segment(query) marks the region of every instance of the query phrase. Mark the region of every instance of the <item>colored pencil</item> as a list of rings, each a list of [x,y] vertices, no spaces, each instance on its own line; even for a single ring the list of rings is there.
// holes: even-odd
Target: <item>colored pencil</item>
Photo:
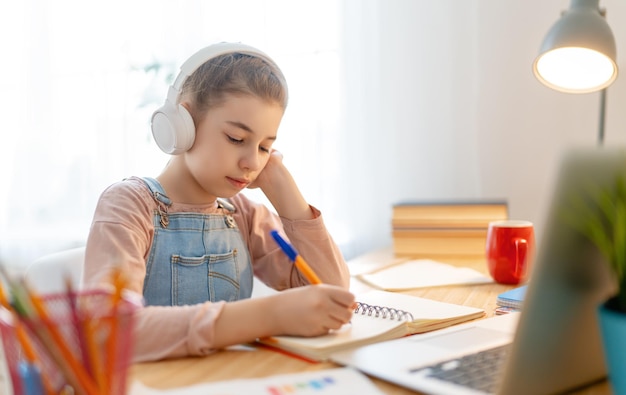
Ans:
[[[66,343],[61,333],[52,320],[50,315],[45,305],[40,297],[29,289],[25,283],[21,283],[22,286],[29,298],[40,321],[43,325],[37,327],[36,332],[45,343],[48,348],[52,349],[50,353],[56,361],[59,366],[65,373],[67,378],[74,387],[75,391],[80,394],[94,395],[98,395],[99,392],[94,381],[77,359]]]
[[[106,345],[106,375],[109,379],[109,391],[116,391],[118,384],[117,377],[118,379],[117,365],[119,357],[118,354],[119,311],[119,306],[122,299],[122,293],[125,286],[124,277],[121,268],[116,267],[112,274],[112,281],[114,288],[111,298],[111,311],[109,319],[110,325],[110,331]]]
[[[287,256],[293,261],[295,265],[298,269],[307,279],[311,284],[321,284],[322,282],[320,279],[300,254],[296,251],[294,247],[290,244],[283,238],[280,235],[277,230],[272,230],[270,233],[280,247]]]
[[[42,383],[46,394],[51,395],[55,392],[47,374],[41,369],[42,365],[39,357],[32,342],[32,340],[18,314],[10,303],[4,289],[1,280],[0,283],[0,305],[8,310],[11,314],[13,318],[15,334],[25,357],[26,362],[39,369]]]

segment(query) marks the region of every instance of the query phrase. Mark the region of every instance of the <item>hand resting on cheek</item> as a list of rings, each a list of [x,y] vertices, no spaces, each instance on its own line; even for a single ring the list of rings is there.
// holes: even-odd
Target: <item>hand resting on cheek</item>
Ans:
[[[276,180],[277,177],[281,177],[282,173],[285,169],[282,162],[283,156],[281,152],[275,149],[271,149],[269,159],[267,163],[263,169],[259,174],[255,180],[247,187],[251,189],[259,188],[263,190],[270,188],[272,180]]]

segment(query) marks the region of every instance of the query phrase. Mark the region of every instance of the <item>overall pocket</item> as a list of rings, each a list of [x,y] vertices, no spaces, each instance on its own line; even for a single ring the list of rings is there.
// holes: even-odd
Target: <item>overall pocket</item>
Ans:
[[[189,305],[201,303],[208,301],[214,302],[219,301],[233,301],[239,299],[239,272],[236,260],[238,253],[234,250],[227,253],[206,255],[199,257],[186,257],[178,255],[172,255],[171,259],[172,279],[172,305]]]

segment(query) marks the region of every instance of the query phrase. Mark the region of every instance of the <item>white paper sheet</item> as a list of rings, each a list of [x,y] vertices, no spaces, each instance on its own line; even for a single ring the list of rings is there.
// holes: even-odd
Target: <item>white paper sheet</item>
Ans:
[[[387,267],[373,273],[361,274],[358,278],[370,285],[384,290],[393,291],[407,290],[428,287],[451,285],[472,284],[492,283],[493,279],[473,269],[465,267],[459,267],[444,263],[425,259],[411,260]]]

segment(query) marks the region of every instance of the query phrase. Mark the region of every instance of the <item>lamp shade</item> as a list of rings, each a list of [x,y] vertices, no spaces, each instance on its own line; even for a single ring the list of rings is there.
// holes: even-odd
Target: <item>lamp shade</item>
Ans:
[[[587,93],[597,91],[608,87],[617,77],[618,71],[616,61],[616,46],[613,34],[605,18],[599,10],[599,0],[572,0],[569,9],[563,13],[561,18],[550,29],[541,46],[540,53],[533,63],[533,70],[536,77],[544,84],[556,90],[569,93]]]

